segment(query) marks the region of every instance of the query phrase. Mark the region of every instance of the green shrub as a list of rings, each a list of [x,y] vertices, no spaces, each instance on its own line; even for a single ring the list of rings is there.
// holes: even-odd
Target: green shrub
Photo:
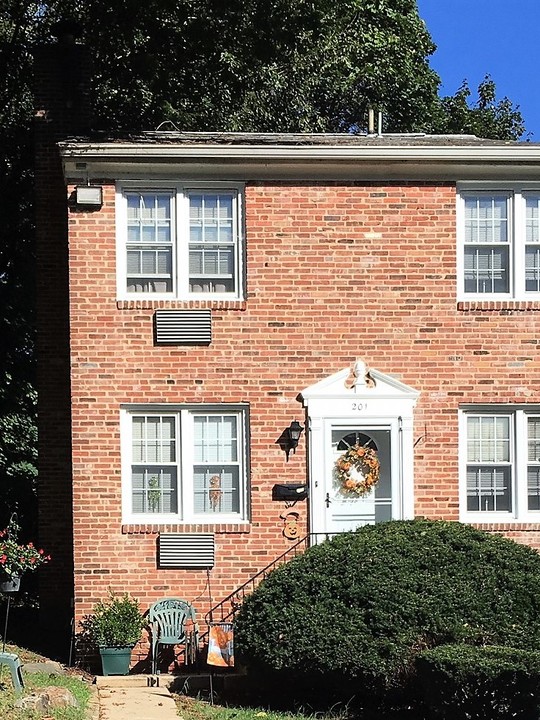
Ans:
[[[513,718],[517,720],[529,720],[540,717],[540,653],[503,647],[476,647],[461,645],[449,645],[435,648],[419,654],[416,659],[417,687],[424,706],[426,717],[443,720],[489,720]]]
[[[296,687],[324,688],[345,700],[354,696],[363,703],[387,697],[406,686],[416,653],[439,645],[453,643],[504,645],[525,649],[540,649],[540,555],[524,545],[458,523],[418,520],[383,523],[342,535],[309,549],[305,554],[274,570],[245,602],[237,617],[235,639],[237,652],[251,670],[275,674],[280,683],[289,682]]]
[[[145,623],[143,616],[140,610],[138,601],[127,594],[117,595],[111,591],[107,600],[97,602],[93,609],[93,613],[84,617],[80,623],[82,630],[82,640],[89,642],[96,647],[119,647],[134,646],[138,641]]]

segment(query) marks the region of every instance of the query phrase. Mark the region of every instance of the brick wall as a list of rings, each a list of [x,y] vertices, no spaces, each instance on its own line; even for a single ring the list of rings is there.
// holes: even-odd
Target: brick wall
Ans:
[[[213,341],[209,347],[154,347],[152,331],[153,302],[149,300],[117,303],[115,281],[114,187],[105,183],[102,210],[69,213],[75,599],[77,619],[111,588],[133,593],[145,608],[159,596],[176,595],[193,601],[201,613],[291,546],[282,533],[284,504],[271,501],[273,483],[306,481],[306,436],[288,463],[276,440],[292,419],[304,418],[296,395],[304,388],[345,367],[359,356],[381,371],[394,374],[421,393],[415,413],[416,515],[454,520],[458,519],[457,414],[459,403],[530,402],[532,390],[540,380],[538,357],[540,316],[529,307],[467,306],[456,302],[455,188],[451,183],[367,184],[256,182],[246,187],[247,267],[247,301],[240,303],[157,302],[155,307],[212,307]],[[252,520],[248,528],[205,526],[196,529],[216,531],[216,566],[212,571],[156,570],[157,527],[121,526],[119,407],[123,402],[250,403]],[[483,526],[540,548],[540,526]],[[297,505],[303,530],[307,530],[306,502]]]

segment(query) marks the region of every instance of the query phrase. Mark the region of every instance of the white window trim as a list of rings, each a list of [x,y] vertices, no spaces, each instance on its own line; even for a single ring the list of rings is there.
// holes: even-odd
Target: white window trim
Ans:
[[[495,524],[540,523],[540,510],[528,511],[527,462],[527,417],[540,415],[540,405],[531,404],[523,406],[497,405],[467,406],[459,410],[459,494],[460,522],[479,524]],[[467,419],[469,415],[507,416],[511,418],[511,436],[512,498],[512,512],[483,511],[467,511]],[[522,441],[520,445],[518,438]]]
[[[249,524],[248,435],[248,406],[240,404],[205,405],[201,404],[138,404],[121,406],[120,413],[121,469],[122,483],[122,524],[150,524],[154,525],[171,524],[180,525],[193,523],[208,525],[233,524]],[[238,441],[240,478],[239,487],[239,513],[209,513],[195,514],[192,507],[193,481],[191,470],[193,466],[192,449],[190,445],[185,452],[181,452],[183,427],[180,420],[177,427],[178,487],[178,513],[133,513],[132,508],[132,455],[131,434],[132,430],[131,419],[135,414],[156,415],[177,415],[181,418],[193,413],[234,414],[238,416],[239,443]]]
[[[217,181],[213,182],[197,182],[181,181],[177,182],[128,180],[117,182],[115,204],[116,246],[116,293],[118,301],[142,300],[243,300],[245,295],[244,263],[245,248],[244,195],[245,185],[241,183]],[[188,283],[188,236],[182,237],[181,229],[189,228],[189,208],[187,196],[190,190],[225,192],[231,191],[236,193],[235,218],[238,239],[235,260],[237,272],[235,293],[213,293],[189,292]],[[171,192],[173,196],[173,205],[171,214],[173,245],[173,291],[164,293],[136,292],[127,292],[126,246],[127,242],[127,200],[124,193],[129,192]]]
[[[513,182],[503,183],[492,181],[484,182],[461,182],[457,184],[456,204],[457,270],[457,301],[492,301],[490,300],[540,301],[540,292],[525,292],[525,194],[530,193],[536,193],[540,195],[540,183],[517,183]],[[482,194],[491,195],[495,193],[505,194],[510,196],[508,226],[510,262],[509,293],[466,293],[464,287],[465,280],[464,263],[465,233],[465,204],[464,199],[467,194]]]

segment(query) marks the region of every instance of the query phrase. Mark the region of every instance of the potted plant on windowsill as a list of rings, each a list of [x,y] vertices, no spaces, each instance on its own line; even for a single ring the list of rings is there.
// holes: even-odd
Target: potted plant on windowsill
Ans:
[[[141,632],[145,625],[145,621],[139,607],[138,601],[127,594],[117,595],[111,590],[107,599],[96,603],[92,614],[86,615],[80,623],[85,638],[98,649],[101,656],[103,675],[125,675],[129,673],[132,649],[140,639]]]
[[[19,591],[21,576],[27,572],[33,572],[51,559],[49,555],[45,555],[45,550],[36,548],[32,542],[25,544],[19,543],[17,539],[20,532],[20,527],[17,523],[13,515],[6,528],[0,531],[0,592],[7,593]]]

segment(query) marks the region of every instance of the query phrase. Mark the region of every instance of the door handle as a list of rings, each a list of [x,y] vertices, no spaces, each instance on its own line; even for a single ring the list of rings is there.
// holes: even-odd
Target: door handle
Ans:
[[[326,507],[328,508],[330,504],[333,501],[331,501],[329,493],[326,493],[325,504],[326,502]]]

